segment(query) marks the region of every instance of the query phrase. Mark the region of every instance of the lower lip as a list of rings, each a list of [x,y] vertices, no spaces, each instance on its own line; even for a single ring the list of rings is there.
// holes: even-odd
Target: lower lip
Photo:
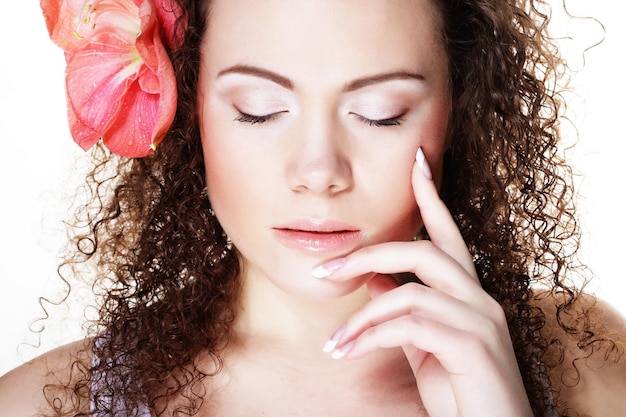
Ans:
[[[318,233],[307,231],[287,229],[274,229],[274,232],[279,242],[288,248],[301,251],[316,252],[320,253],[327,252],[336,252],[350,249],[355,247],[361,237],[361,231],[343,231],[331,233]]]

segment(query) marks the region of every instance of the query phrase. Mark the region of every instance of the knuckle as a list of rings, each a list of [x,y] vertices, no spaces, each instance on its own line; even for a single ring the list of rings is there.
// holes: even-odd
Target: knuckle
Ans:
[[[410,299],[414,299],[420,297],[423,293],[425,288],[424,285],[419,284],[415,282],[410,282],[403,285],[403,288],[407,295]]]
[[[466,350],[471,357],[482,358],[487,357],[490,351],[490,347],[486,340],[477,336],[476,334],[466,333],[464,337],[463,345],[464,345]]]
[[[406,316],[403,325],[403,330],[405,334],[409,336],[409,339],[414,339],[418,337],[419,333],[420,332],[416,331],[419,327],[423,325],[423,320],[420,316],[414,315]]]
[[[426,255],[432,255],[439,251],[439,248],[430,240],[420,240],[416,242],[415,243],[421,251],[424,251]]]
[[[420,316],[416,315],[408,315],[404,317],[404,330],[406,331],[410,331],[421,325],[423,323],[423,319]]]
[[[368,327],[358,338],[360,344],[372,347],[376,347],[378,348],[385,347],[389,344],[388,337],[386,337],[386,332],[383,327],[379,326]]]
[[[493,298],[489,297],[488,301],[485,303],[486,309],[488,316],[493,323],[499,328],[507,326],[507,321],[505,312],[501,305]]]

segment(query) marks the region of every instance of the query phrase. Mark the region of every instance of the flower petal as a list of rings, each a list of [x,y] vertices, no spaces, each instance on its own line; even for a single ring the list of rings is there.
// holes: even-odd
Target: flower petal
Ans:
[[[159,96],[142,91],[137,81],[131,85],[124,98],[116,118],[111,126],[103,136],[104,145],[112,152],[123,156],[134,157],[142,157],[154,150],[153,135],[159,104]]]
[[[129,43],[133,42],[139,31],[138,7],[134,1],[124,0],[95,0],[91,1],[79,0],[39,0],[51,39],[67,53],[80,49],[89,43],[91,37],[103,32],[115,32],[120,37],[126,38]]]
[[[166,51],[157,31],[153,30],[152,47],[146,50],[152,55],[151,61],[156,62],[156,68],[142,67],[140,78],[133,84],[126,94],[124,101],[116,119],[104,137],[104,143],[112,152],[131,157],[143,157],[155,149],[161,141],[170,127],[175,115],[177,102],[176,80],[173,68]],[[157,89],[158,94],[150,94]],[[150,87],[147,92],[144,87]]]
[[[173,121],[177,105],[176,78],[165,46],[178,47],[186,28],[186,20],[181,18],[182,10],[174,0],[39,0],[51,39],[64,50],[67,62],[66,85],[70,128],[75,141],[86,150],[101,138],[112,152],[131,157],[145,156],[160,143]]]
[[[142,65],[141,58],[134,47],[124,44],[112,34],[104,34],[92,41],[89,48],[83,49],[70,56],[66,73],[66,87],[69,111],[73,116],[70,120],[70,129],[75,140],[82,148],[88,148],[94,141],[94,135],[102,136],[108,128],[119,111],[121,102],[130,85],[137,77]]]

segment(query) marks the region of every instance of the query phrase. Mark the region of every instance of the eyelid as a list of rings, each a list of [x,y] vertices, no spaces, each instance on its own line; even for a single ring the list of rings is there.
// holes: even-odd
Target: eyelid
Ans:
[[[397,126],[401,125],[404,121],[405,112],[404,112],[396,116],[387,118],[379,119],[372,119],[368,118],[356,113],[349,113],[360,121],[365,123],[371,126],[380,127],[393,126]]]
[[[357,91],[352,91],[347,93],[342,97],[340,107],[340,112],[344,114],[355,114],[372,121],[384,121],[393,119],[399,116],[405,116],[420,104],[419,103],[425,98],[425,92],[423,83],[403,80],[395,80],[380,84],[367,86]]]
[[[263,115],[255,115],[243,112],[237,109],[239,115],[233,120],[241,123],[245,123],[253,125],[256,124],[261,124],[267,122],[272,121],[279,117],[282,113],[286,113],[288,111],[281,111],[267,114]]]
[[[362,121],[371,122],[383,122],[401,118],[407,114],[412,109],[413,105],[400,98],[394,97],[388,97],[381,95],[369,96],[361,97],[357,100],[347,100],[342,103],[340,110],[341,113],[350,115],[358,118]]]
[[[245,115],[261,117],[266,116],[272,113],[277,113],[287,111],[293,111],[297,106],[295,98],[285,93],[284,89],[266,81],[270,86],[262,86],[257,83],[252,84],[244,83],[234,83],[230,82],[222,83],[218,89],[218,94],[224,102],[231,106],[238,112]]]
[[[265,99],[257,96],[256,97],[248,96],[248,97],[237,99],[236,97],[233,101],[233,105],[237,111],[248,114],[255,115],[261,115],[286,111],[292,107],[286,101],[270,98]]]

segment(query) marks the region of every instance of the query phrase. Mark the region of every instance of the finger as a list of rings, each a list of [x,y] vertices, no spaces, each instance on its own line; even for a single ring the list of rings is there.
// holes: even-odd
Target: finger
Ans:
[[[394,289],[378,296],[353,313],[343,328],[345,329],[336,344],[340,346],[351,340],[355,339],[370,328],[405,315],[415,315],[439,322],[444,325],[453,328],[458,328],[476,335],[482,339],[496,343],[504,337],[509,337],[505,319],[491,308],[477,309],[457,299],[428,287],[415,283],[410,283]],[[492,299],[492,304],[496,304]]]
[[[334,359],[358,359],[380,348],[389,348],[402,347],[405,352],[414,350],[426,352],[433,355],[449,377],[449,383],[457,404],[470,411],[467,415],[476,415],[475,410],[487,410],[491,405],[506,401],[507,408],[514,411],[513,415],[532,415],[529,410],[523,383],[517,367],[512,347],[499,344],[493,345],[464,330],[446,326],[439,322],[414,315],[407,315],[381,324],[369,329],[354,341],[337,349],[333,354]],[[418,361],[408,361],[416,376],[429,370],[420,368],[429,356],[418,355]],[[477,388],[477,383],[490,389],[489,394],[484,396],[484,389]],[[438,371],[439,376],[444,375]]]
[[[474,278],[478,280],[472,257],[452,216],[443,202],[440,198],[435,184],[432,180],[428,163],[421,147],[417,153],[412,173],[412,184],[416,200],[426,229],[432,242],[455,260]]]
[[[444,416],[455,417],[459,416],[455,395],[453,391],[449,375],[434,355],[427,355],[422,361],[416,376],[417,384],[422,400],[423,404],[429,415],[434,416]],[[442,402],[442,398],[449,399]]]
[[[426,285],[460,299],[468,301],[477,298],[482,299],[485,294],[477,281],[469,275],[463,267],[442,250],[429,241],[417,241],[415,242],[387,242],[362,248],[343,258],[333,260],[314,269],[312,274],[317,277],[339,282],[350,280],[368,273],[390,274],[404,272],[412,272]],[[338,264],[342,266],[338,269],[333,267]],[[323,274],[324,269],[328,272]]]
[[[411,346],[428,353],[435,354],[445,367],[449,373],[464,373],[466,369],[465,359],[459,358],[458,351],[460,346],[464,346],[465,341],[474,340],[474,336],[462,330],[446,326],[440,322],[416,315],[404,315],[369,328],[358,337],[352,341],[343,345],[339,344],[333,356],[335,358],[355,359],[360,358],[378,349]]]

